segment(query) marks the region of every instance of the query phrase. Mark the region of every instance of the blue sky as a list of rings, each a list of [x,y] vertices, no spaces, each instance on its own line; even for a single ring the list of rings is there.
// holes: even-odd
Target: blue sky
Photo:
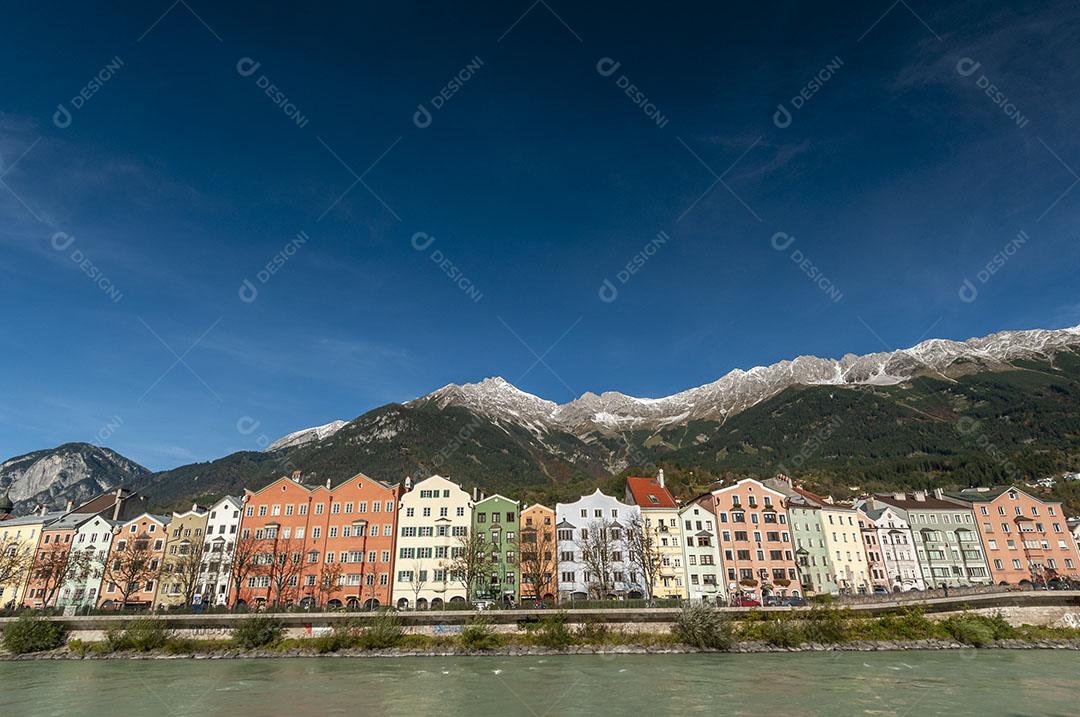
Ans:
[[[843,3],[772,3],[733,10],[699,4],[512,2],[458,5],[238,3],[163,2],[138,5],[20,3],[8,10],[0,104],[0,457],[78,440],[104,444],[156,470],[259,446],[261,440],[462,382],[499,374],[524,389],[562,403],[588,390],[659,396],[714,380],[728,371],[805,354],[836,356],[906,346],[926,337],[964,338],[1006,329],[1080,324],[1076,283],[1080,156],[1076,143],[1080,9],[1070,3]]]

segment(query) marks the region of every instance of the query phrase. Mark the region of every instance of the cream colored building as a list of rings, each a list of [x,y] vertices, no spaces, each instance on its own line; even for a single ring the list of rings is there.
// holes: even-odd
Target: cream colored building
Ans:
[[[185,585],[192,596],[198,591],[201,568],[201,555],[204,550],[204,539],[209,511],[194,504],[191,509],[182,513],[174,513],[168,525],[168,540],[166,544],[162,570],[154,603],[158,607],[180,606],[186,604]],[[191,561],[195,558],[199,559],[195,565]]]
[[[834,580],[841,594],[870,594],[873,590],[857,511],[852,507],[823,502],[821,505],[820,518],[830,566]]]
[[[660,565],[650,590],[652,597],[660,599],[681,599],[687,597],[683,531],[678,504],[665,486],[662,468],[656,478],[628,477],[625,492],[627,502],[639,506],[645,527],[653,535],[653,542],[660,560]]]
[[[396,551],[394,565],[393,604],[402,609],[424,609],[441,607],[445,602],[466,602],[467,590],[464,579],[453,572],[452,565],[461,550],[461,542],[471,529],[473,500],[470,495],[457,484],[445,477],[434,475],[413,485],[406,478],[406,491],[399,503]]]
[[[48,512],[43,514],[38,513],[11,519],[0,522],[0,546],[19,555],[26,557],[28,562],[34,558],[43,529],[63,516],[63,512]],[[20,575],[15,577],[7,584],[0,585],[0,609],[10,605],[14,606],[21,605],[29,581],[30,571],[29,566]]]

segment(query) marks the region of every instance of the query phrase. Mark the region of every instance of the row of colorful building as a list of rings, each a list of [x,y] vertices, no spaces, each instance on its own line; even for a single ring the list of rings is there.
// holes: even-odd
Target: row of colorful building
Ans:
[[[78,608],[267,605],[426,608],[467,601],[557,601],[593,598],[676,598],[725,604],[741,599],[905,591],[993,584],[1044,584],[1057,579],[1080,579],[1080,554],[1061,507],[1015,487],[874,495],[845,504],[813,493],[783,475],[763,481],[744,479],[681,503],[667,490],[662,470],[655,478],[629,477],[622,499],[597,491],[571,503],[526,506],[500,495],[483,496],[439,475],[393,487],[360,474],[336,485],[307,485],[298,472],[240,497],[226,496],[213,505],[165,515],[147,512],[142,498],[122,488],[66,510],[0,519],[0,606]],[[0,502],[0,517],[11,507]]]

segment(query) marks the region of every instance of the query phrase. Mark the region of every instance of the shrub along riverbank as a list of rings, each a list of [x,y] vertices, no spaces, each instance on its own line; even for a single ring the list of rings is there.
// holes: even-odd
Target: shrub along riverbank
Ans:
[[[935,622],[915,608],[873,618],[855,617],[849,611],[822,607],[799,613],[749,612],[739,621],[706,606],[691,606],[680,611],[670,632],[654,633],[635,632],[596,618],[571,626],[563,613],[554,613],[539,622],[522,624],[517,632],[500,632],[481,618],[462,627],[459,634],[440,636],[409,634],[394,613],[382,613],[368,619],[343,621],[325,634],[302,638],[286,638],[283,623],[272,617],[251,617],[240,622],[229,639],[198,640],[173,633],[162,619],[137,618],[107,632],[103,641],[68,640],[64,624],[26,616],[4,627],[2,644],[8,658],[27,656],[61,658],[187,656],[226,657],[255,657],[342,654],[352,655],[501,654],[530,654],[556,652],[768,651],[800,649],[937,649],[953,647],[1067,647],[1080,650],[1080,629],[1010,625],[1003,617],[963,613]]]

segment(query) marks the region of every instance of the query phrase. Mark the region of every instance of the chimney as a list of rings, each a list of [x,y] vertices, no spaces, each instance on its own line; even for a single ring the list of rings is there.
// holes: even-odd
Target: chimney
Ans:
[[[893,493],[893,498],[899,501],[900,500],[904,500],[906,497],[905,493],[901,492],[895,492],[897,493]]]
[[[404,483],[404,488],[406,492],[411,491],[413,483],[411,476],[406,476]]]
[[[292,480],[298,483],[302,483],[302,474],[301,470],[294,470],[291,475]]]
[[[474,487],[472,493],[472,498],[473,502],[477,502],[479,499],[479,488],[475,486]]]
[[[944,495],[942,489],[938,488],[934,488],[933,493],[935,498],[940,500],[944,499]]]
[[[665,481],[664,472],[662,468],[658,469],[657,480],[660,487],[663,488],[665,487]]]
[[[34,513],[44,516],[46,512],[46,509],[44,505],[39,503],[35,506]]]
[[[328,476],[325,483],[325,487],[329,490],[331,487],[331,480]]]
[[[193,502],[191,510],[192,512],[196,512],[199,508],[198,504]]]
[[[914,500],[921,502],[925,502],[927,495],[925,491],[915,491],[913,495]]]
[[[72,500],[68,500],[65,507],[65,513],[69,512],[73,509],[74,505],[74,503]]]

